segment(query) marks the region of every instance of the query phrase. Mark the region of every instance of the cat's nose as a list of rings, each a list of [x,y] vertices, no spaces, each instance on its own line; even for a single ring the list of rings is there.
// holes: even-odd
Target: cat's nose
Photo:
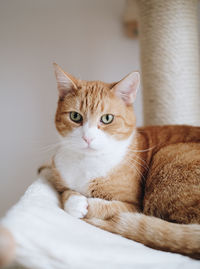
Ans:
[[[86,136],[82,136],[83,139],[88,145],[92,142],[93,138],[90,138]]]

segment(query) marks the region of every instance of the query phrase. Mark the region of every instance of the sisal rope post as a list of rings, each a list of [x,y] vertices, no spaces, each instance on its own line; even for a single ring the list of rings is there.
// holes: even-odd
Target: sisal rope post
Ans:
[[[139,11],[139,18],[141,53],[141,62],[143,87],[144,121],[144,125],[182,124],[200,125],[200,67],[198,33],[197,0],[137,0]]]

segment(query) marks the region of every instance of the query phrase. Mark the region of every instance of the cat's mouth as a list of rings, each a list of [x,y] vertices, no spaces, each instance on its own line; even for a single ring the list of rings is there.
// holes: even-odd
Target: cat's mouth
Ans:
[[[88,145],[88,146],[83,148],[84,151],[89,152],[93,152],[98,151],[96,149]]]

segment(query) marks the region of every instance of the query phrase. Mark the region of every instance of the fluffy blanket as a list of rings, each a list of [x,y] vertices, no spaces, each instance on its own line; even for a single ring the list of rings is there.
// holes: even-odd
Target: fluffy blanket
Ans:
[[[126,269],[133,268],[142,269],[146,268],[151,269],[174,269],[178,268],[183,269],[195,269],[200,268],[200,262],[177,254],[168,253],[151,249],[140,244],[117,235],[99,229],[88,224],[83,221],[70,216],[65,211],[60,208],[58,196],[54,189],[51,187],[45,178],[41,176],[28,188],[24,195],[16,205],[11,208],[1,222],[6,227],[12,232],[17,243],[16,252],[16,262],[19,264],[28,268],[39,269],[99,269],[119,269]]]

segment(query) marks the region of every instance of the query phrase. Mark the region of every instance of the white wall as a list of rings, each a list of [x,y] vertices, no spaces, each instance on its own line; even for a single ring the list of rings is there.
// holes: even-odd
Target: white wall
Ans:
[[[118,80],[131,71],[139,68],[139,53],[138,42],[126,38],[123,33],[121,24],[125,0],[16,0],[1,0],[0,5],[0,120],[1,126],[0,132],[1,136],[0,143],[0,217],[19,198],[30,183],[36,179],[36,168],[51,157],[53,151],[46,151],[42,150],[45,146],[56,142],[56,133],[53,121],[57,99],[56,86],[51,62],[55,61],[67,71],[83,79],[98,79],[110,82]],[[142,124],[141,96],[137,96],[136,111],[138,118],[138,123]]]

